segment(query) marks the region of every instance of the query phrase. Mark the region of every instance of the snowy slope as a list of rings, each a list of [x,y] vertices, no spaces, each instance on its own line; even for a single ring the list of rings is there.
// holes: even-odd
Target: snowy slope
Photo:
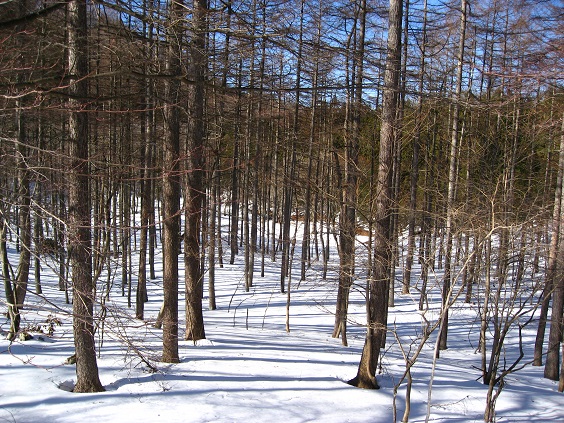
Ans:
[[[55,326],[53,336],[32,332],[34,339],[25,342],[0,340],[0,422],[68,422],[95,423],[115,421],[123,423],[132,422],[389,422],[393,421],[394,388],[405,368],[398,342],[407,350],[414,351],[420,342],[422,319],[417,307],[419,298],[416,290],[406,296],[397,295],[395,307],[390,310],[390,332],[378,380],[382,388],[377,391],[359,390],[344,383],[355,375],[364,339],[364,302],[362,294],[364,280],[359,276],[358,285],[352,292],[348,348],[331,337],[337,278],[333,270],[325,281],[320,279],[319,264],[315,264],[307,279],[297,289],[299,263],[296,257],[293,271],[290,316],[290,334],[285,331],[286,295],[279,292],[279,263],[268,260],[264,279],[257,271],[250,293],[244,291],[242,261],[216,269],[217,311],[205,311],[207,340],[196,343],[180,341],[181,364],[172,365],[158,362],[161,348],[160,331],[151,327],[162,301],[161,278],[149,282],[149,302],[146,306],[147,322],[135,321],[116,281],[107,309],[105,325],[97,331],[98,345],[102,345],[99,359],[100,377],[107,391],[99,394],[72,394],[75,367],[64,362],[73,352],[71,316],[54,274],[43,265],[43,298],[30,293],[23,315],[23,326],[34,330],[50,316],[59,318],[63,325]],[[480,380],[480,355],[477,351],[479,326],[477,305],[459,302],[451,311],[449,349],[442,352],[434,374],[429,411],[429,422],[482,422],[487,389]],[[510,376],[497,404],[498,422],[543,422],[564,421],[564,395],[557,392],[557,384],[542,378],[542,369],[529,366]],[[422,423],[426,419],[435,335],[431,335],[412,371],[414,380],[410,421]],[[531,361],[536,326],[534,322],[524,329],[526,362]],[[430,308],[424,316],[431,321],[439,316],[440,292],[436,285],[430,296]],[[398,422],[403,414],[405,387],[402,383],[396,397]],[[507,340],[507,363],[517,354],[517,338]],[[4,315],[0,319],[0,330],[7,332],[9,325]],[[332,264],[334,271],[339,261],[333,249]],[[158,372],[151,372],[143,360],[157,367]],[[17,262],[15,251],[10,250],[11,263]]]

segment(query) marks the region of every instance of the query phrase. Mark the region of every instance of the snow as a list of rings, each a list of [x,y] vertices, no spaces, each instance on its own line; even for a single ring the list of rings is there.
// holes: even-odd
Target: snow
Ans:
[[[420,343],[423,326],[418,306],[419,296],[415,289],[408,295],[401,295],[397,286],[396,307],[390,309],[388,342],[383,352],[378,380],[381,390],[360,390],[345,383],[355,376],[364,340],[365,310],[363,296],[362,260],[359,260],[357,285],[351,294],[350,318],[347,348],[331,336],[334,319],[337,256],[333,245],[330,271],[327,280],[321,280],[320,263],[315,263],[298,289],[300,251],[296,248],[293,266],[289,333],[285,332],[286,295],[279,292],[279,261],[266,260],[266,275],[261,279],[258,261],[253,287],[246,293],[244,289],[242,253],[234,264],[216,268],[217,311],[207,310],[207,296],[204,301],[207,339],[196,343],[180,341],[180,364],[159,363],[162,342],[161,331],[152,327],[162,301],[162,279],[148,281],[149,301],[145,306],[147,322],[135,320],[116,280],[107,308],[108,316],[96,334],[97,346],[101,345],[98,363],[101,380],[107,391],[96,394],[76,394],[71,392],[76,378],[74,365],[65,362],[74,353],[70,310],[57,286],[57,278],[44,262],[42,277],[43,297],[29,292],[22,327],[36,329],[50,316],[60,319],[61,325],[54,325],[53,336],[30,330],[33,340],[8,342],[5,337],[9,324],[4,314],[0,319],[3,338],[0,342],[0,422],[71,422],[94,423],[114,421],[126,422],[336,422],[393,422],[394,388],[406,369],[398,341],[411,355]],[[464,304],[460,299],[450,312],[449,349],[441,352],[434,372],[428,420],[434,422],[483,422],[487,388],[480,380],[481,355],[477,350],[479,325],[477,304]],[[542,377],[543,368],[528,366],[508,376],[496,406],[498,422],[545,422],[564,421],[564,396],[557,392],[557,384]],[[413,381],[410,422],[426,421],[435,339],[432,333],[412,369]],[[440,294],[438,273],[430,295],[430,308],[424,317],[432,322],[439,316]],[[536,326],[534,321],[524,328],[525,357],[522,363],[531,362]],[[507,342],[507,366],[517,354],[518,339],[514,330]],[[404,412],[405,382],[399,386],[396,401],[398,422]],[[17,264],[17,255],[11,244],[10,261]],[[180,316],[183,320],[183,295],[181,291]],[[150,371],[144,360],[156,367],[156,372]]]

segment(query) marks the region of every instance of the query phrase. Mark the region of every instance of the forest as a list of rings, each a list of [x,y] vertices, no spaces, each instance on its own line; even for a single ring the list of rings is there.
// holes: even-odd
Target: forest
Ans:
[[[320,307],[331,324],[316,329],[354,357],[354,373],[343,377],[354,392],[393,391],[393,420],[410,420],[410,394],[419,381],[413,374],[427,353],[428,396],[412,408],[429,420],[435,367],[462,342],[460,312],[472,310],[476,380],[485,388],[480,419],[496,422],[496,403],[508,380],[524,368],[537,368],[554,392],[564,392],[564,70],[564,6],[558,0],[373,0],[251,0],[19,0],[0,2],[0,256],[1,270],[0,362],[39,333],[50,338],[68,324],[75,373],[72,392],[90,394],[109,390],[101,380],[98,362],[104,355],[104,335],[114,340],[131,359],[153,373],[191,360],[183,351],[208,339],[208,321],[215,309],[231,309],[233,299],[268,285],[285,319],[279,337],[306,317],[292,314],[294,304]],[[126,336],[141,327],[152,328],[150,350]],[[392,352],[400,363],[392,384],[383,370]],[[396,319],[413,322],[416,335],[405,336]],[[299,303],[310,287],[324,291]],[[415,305],[409,312],[397,312],[407,303]]]

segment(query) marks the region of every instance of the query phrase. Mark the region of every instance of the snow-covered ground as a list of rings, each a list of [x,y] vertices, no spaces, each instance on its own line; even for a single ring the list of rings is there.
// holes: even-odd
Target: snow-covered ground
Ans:
[[[244,290],[242,253],[235,264],[216,269],[217,311],[207,310],[207,296],[204,303],[207,340],[196,343],[180,341],[181,364],[160,364],[161,332],[152,326],[162,301],[162,276],[149,282],[149,301],[146,305],[146,322],[136,321],[121,294],[117,276],[107,309],[105,322],[96,335],[101,354],[98,361],[101,380],[107,391],[99,394],[76,394],[71,392],[75,375],[75,367],[64,362],[73,352],[72,329],[70,310],[57,286],[57,279],[44,263],[42,276],[44,296],[29,293],[23,316],[23,328],[36,329],[48,319],[59,318],[62,325],[55,325],[52,337],[35,331],[31,340],[10,343],[4,339],[9,326],[4,314],[0,318],[0,422],[78,422],[85,423],[120,422],[324,422],[392,422],[394,389],[405,368],[397,338],[405,350],[414,351],[420,340],[422,324],[417,291],[402,297],[397,289],[396,306],[390,310],[389,325],[398,336],[390,331],[378,380],[382,388],[376,391],[360,390],[345,383],[355,376],[364,338],[365,307],[362,292],[365,281],[360,276],[351,295],[351,310],[347,348],[331,336],[334,319],[337,256],[334,248],[331,255],[332,270],[326,280],[321,280],[318,262],[299,286],[299,252],[297,248],[294,261],[290,315],[290,334],[285,331],[287,295],[279,292],[279,262],[266,261],[266,274],[262,279],[258,270],[249,293]],[[442,352],[434,373],[428,419],[434,422],[478,422],[483,420],[487,388],[480,380],[481,356],[477,350],[479,326],[477,305],[459,302],[451,309],[449,349]],[[542,378],[542,368],[528,366],[506,378],[506,385],[497,402],[497,422],[564,422],[564,395],[557,392],[557,384]],[[414,367],[410,422],[424,422],[427,416],[433,353],[435,338],[433,333]],[[534,322],[524,329],[525,362],[531,361],[536,326]],[[435,285],[430,295],[430,308],[425,317],[431,321],[439,316],[440,292]],[[518,353],[516,332],[506,341],[507,367]],[[396,399],[398,422],[404,412],[405,382],[399,387]],[[140,356],[158,368],[158,372],[150,372]],[[9,255],[13,264],[18,260],[12,247]],[[181,292],[181,320],[183,313],[183,296]],[[6,309],[2,301],[0,308],[3,314]]]

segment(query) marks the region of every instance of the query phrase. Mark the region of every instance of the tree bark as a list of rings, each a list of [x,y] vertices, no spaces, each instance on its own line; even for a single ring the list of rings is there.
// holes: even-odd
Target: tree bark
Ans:
[[[70,112],[68,130],[69,153],[71,160],[69,175],[69,184],[68,237],[72,275],[73,297],[73,328],[76,353],[76,367],[77,381],[73,392],[99,392],[105,390],[99,379],[94,339],[93,304],[95,297],[95,288],[92,277],[91,234],[91,216],[89,196],[88,131],[88,117],[86,106],[88,65],[87,38],[87,6],[85,1],[73,0],[68,3],[68,52],[69,92],[69,106]]]
[[[392,209],[392,187],[393,145],[396,139],[394,132],[396,121],[396,116],[401,60],[401,37],[403,4],[402,0],[390,0],[388,35],[388,39],[382,111],[382,125],[380,131],[380,146],[376,187],[376,206],[374,236],[374,258],[369,287],[367,303],[368,324],[366,338],[357,374],[349,383],[360,388],[377,389],[378,385],[375,376],[379,355],[387,329],[388,298],[390,270],[392,266],[390,220]]]
[[[190,104],[192,123],[192,132],[189,142],[189,154],[190,158],[187,176],[185,229],[185,256],[186,310],[186,328],[185,339],[194,341],[205,338],[202,304],[203,290],[203,273],[200,258],[200,234],[203,196],[205,192],[203,184],[204,148],[205,131],[204,120],[204,92],[206,60],[205,51],[207,0],[195,0],[194,4],[192,25],[193,29],[192,40],[190,50],[192,61],[194,83],[192,104]]]
[[[543,348],[545,337],[547,319],[554,286],[558,248],[560,240],[559,239],[562,212],[561,207],[561,203],[564,175],[564,136],[562,134],[560,142],[558,170],[554,198],[551,231],[551,240],[548,252],[548,259],[540,313],[535,343],[533,366],[542,366]],[[563,118],[562,126],[564,135],[564,119]]]
[[[6,302],[8,309],[8,317],[10,320],[10,327],[7,339],[11,341],[15,338],[19,329],[19,318],[20,320],[19,312],[17,308],[17,301],[15,297],[12,285],[12,281],[10,263],[9,264],[6,236],[6,227],[3,214],[0,223],[0,257],[2,264],[2,275],[4,282],[4,287]]]
[[[178,268],[180,217],[180,177],[179,173],[180,145],[180,126],[179,117],[180,83],[178,77],[181,73],[182,27],[181,22],[184,11],[184,5],[182,0],[168,0],[168,16],[166,32],[167,43],[166,58],[166,69],[170,78],[165,81],[165,103],[164,107],[165,129],[163,141],[163,230],[163,288],[164,292],[162,313],[163,335],[163,347],[162,362],[176,363],[180,361],[178,351],[178,281],[179,275]]]
[[[549,257],[549,265],[551,258],[555,261],[552,263],[554,271],[550,276],[552,280],[553,287],[551,321],[548,343],[548,347],[544,372],[544,377],[558,382],[560,374],[560,344],[562,336],[564,298],[564,225],[562,224],[564,217],[564,196],[562,193],[562,188],[563,180],[558,181],[560,198],[555,197],[554,212],[555,216],[558,207],[560,212],[558,225],[558,234],[553,233],[553,238],[557,237],[555,254]],[[564,163],[564,114],[562,120],[562,133],[560,143],[559,166]],[[559,176],[564,173],[559,171]],[[546,281],[548,286],[550,281]]]
[[[456,187],[456,180],[458,155],[460,135],[459,125],[463,70],[464,51],[467,15],[467,0],[462,0],[461,5],[460,27],[457,65],[456,86],[454,96],[454,108],[452,122],[451,139],[449,161],[449,174],[448,179],[446,232],[445,236],[446,240],[445,261],[444,270],[442,298],[444,312],[441,323],[439,337],[440,335],[439,349],[443,350],[447,349],[448,328],[448,309],[451,297],[452,271],[453,226],[453,219],[455,211],[454,206]]]
[[[421,142],[424,80],[426,59],[427,33],[427,0],[424,0],[422,32],[421,54],[418,83],[418,97],[415,127],[415,133],[413,143],[413,149],[410,176],[410,194],[408,224],[408,233],[407,248],[403,278],[402,293],[407,295],[410,290],[411,277],[415,246],[416,219],[417,199],[417,187],[419,176],[419,171]]]
[[[290,135],[290,145],[288,157],[289,161],[286,170],[284,185],[283,216],[282,217],[283,225],[281,237],[282,245],[282,251],[280,283],[281,292],[285,293],[285,279],[288,275],[291,260],[290,256],[291,250],[290,227],[291,223],[292,202],[294,195],[294,189],[293,185],[295,180],[297,156],[296,155],[296,146],[298,141],[299,131],[299,106],[300,100],[302,75],[301,74],[302,66],[304,18],[304,12],[305,0],[301,0],[299,36],[297,56],[296,73],[295,105],[294,109],[291,134]]]
[[[341,337],[343,345],[347,345],[346,327],[350,290],[354,280],[355,265],[356,217],[358,182],[358,172],[360,128],[362,94],[364,51],[366,19],[366,1],[362,0],[358,7],[358,15],[356,19],[359,25],[357,38],[353,41],[354,46],[352,64],[354,79],[351,84],[349,99],[350,123],[346,117],[345,126],[345,158],[344,162],[345,182],[342,188],[342,196],[341,213],[339,219],[340,260],[339,277],[339,284],[333,337]],[[357,30],[353,29],[355,35]]]

